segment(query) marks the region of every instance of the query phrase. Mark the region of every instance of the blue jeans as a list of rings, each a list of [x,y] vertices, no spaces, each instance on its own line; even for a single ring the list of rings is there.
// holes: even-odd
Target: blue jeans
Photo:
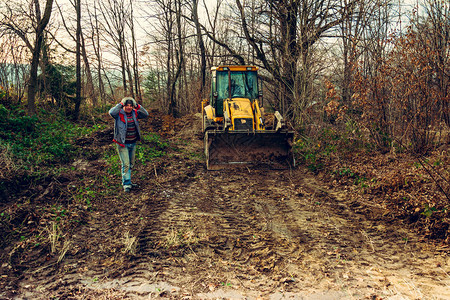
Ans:
[[[124,188],[128,187],[131,187],[132,184],[131,179],[131,171],[134,165],[135,161],[136,143],[133,143],[129,144],[125,144],[125,148],[119,145],[117,145],[117,149],[121,162],[122,186],[123,184]]]

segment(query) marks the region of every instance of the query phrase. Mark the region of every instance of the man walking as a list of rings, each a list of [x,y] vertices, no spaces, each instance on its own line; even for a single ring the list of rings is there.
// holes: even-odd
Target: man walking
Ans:
[[[115,119],[114,128],[114,141],[117,145],[117,149],[121,162],[122,184],[125,192],[130,192],[132,188],[138,186],[132,183],[131,178],[131,172],[135,162],[136,143],[141,137],[138,119],[147,118],[149,113],[131,97],[125,97],[115,106],[109,110],[109,114]]]

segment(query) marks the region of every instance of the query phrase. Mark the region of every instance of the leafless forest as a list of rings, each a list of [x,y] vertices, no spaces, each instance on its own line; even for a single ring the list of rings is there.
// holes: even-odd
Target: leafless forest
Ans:
[[[280,111],[288,117],[294,127],[309,132],[328,124],[359,126],[376,146],[388,150],[398,147],[418,152],[427,151],[437,139],[446,138],[443,133],[450,123],[449,102],[450,9],[447,2],[435,0],[409,2],[382,0],[270,1],[211,1],[207,2],[170,0],[142,1],[123,0],[89,1],[73,0],[21,1],[11,0],[0,5],[0,30],[0,80],[4,95],[13,101],[26,102],[28,113],[33,114],[41,104],[50,102],[77,120],[81,108],[98,107],[129,95],[172,115],[179,116],[198,111],[200,100],[208,94],[209,67],[221,64],[242,64],[257,65],[262,69],[266,106]]]

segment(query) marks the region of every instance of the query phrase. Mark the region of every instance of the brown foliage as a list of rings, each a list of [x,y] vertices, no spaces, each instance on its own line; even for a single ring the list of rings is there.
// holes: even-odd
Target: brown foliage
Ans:
[[[340,97],[336,90],[334,85],[329,81],[327,80],[325,83],[327,89],[326,96],[326,100],[328,101],[327,105],[324,106],[324,110],[327,116],[332,123],[334,123],[334,121],[338,121],[343,119],[348,108],[348,107],[339,103],[340,99]]]
[[[445,117],[448,112],[449,93],[447,77],[447,85],[443,86],[441,78],[445,72],[435,62],[440,59],[439,53],[431,43],[420,34],[411,30],[405,36],[393,40],[393,49],[384,59],[380,59],[371,74],[365,74],[362,65],[356,66],[355,79],[353,83],[354,93],[352,98],[354,106],[362,110],[361,123],[368,128],[373,139],[380,148],[394,147],[394,141],[401,145],[405,145],[411,150],[418,153],[423,153],[431,148],[436,139],[437,130],[441,130]],[[448,65],[446,70],[448,75]]]

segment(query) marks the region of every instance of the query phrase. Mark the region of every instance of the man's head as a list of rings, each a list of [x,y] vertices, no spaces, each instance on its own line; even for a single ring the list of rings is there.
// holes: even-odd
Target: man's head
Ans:
[[[137,105],[136,101],[133,98],[129,97],[124,97],[121,102],[126,113],[131,113],[131,112]]]

